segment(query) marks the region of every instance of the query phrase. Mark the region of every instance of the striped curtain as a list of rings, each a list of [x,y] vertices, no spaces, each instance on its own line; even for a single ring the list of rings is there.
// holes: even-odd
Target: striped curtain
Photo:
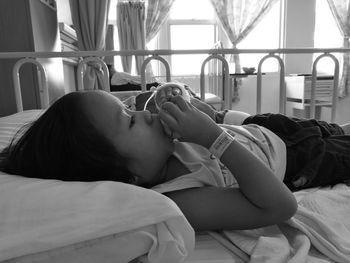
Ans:
[[[105,39],[109,6],[110,4],[110,0],[70,0],[70,5],[74,27],[77,33],[78,45],[79,50],[84,51],[84,50],[88,51],[97,50],[101,51],[105,50]],[[84,74],[84,89],[90,90],[93,89],[104,89],[103,73],[99,65],[93,63],[89,63]]]
[[[328,0],[328,3],[332,12],[334,19],[335,19],[339,29],[342,34],[344,39],[343,44],[343,48],[350,48],[349,42],[350,32],[350,0]],[[349,95],[350,77],[350,53],[342,53],[343,61],[342,70],[338,94],[342,98],[343,98]]]
[[[118,1],[117,6],[117,25],[119,37],[119,42],[120,50],[143,50],[146,48],[145,27],[145,3],[138,1]],[[131,68],[132,56],[123,56],[121,57],[123,69],[126,72],[131,73]],[[141,74],[141,66],[144,60],[144,56],[136,56],[136,68],[137,74]]]
[[[160,29],[160,28],[163,24],[167,18],[170,10],[175,0],[148,0],[147,8],[146,23],[146,43],[147,43],[153,39]]]
[[[107,28],[106,39],[105,50],[110,51],[111,51],[115,50],[114,41],[114,25],[110,24],[108,24]],[[107,65],[111,65],[114,66],[114,56],[105,56],[104,61],[105,61]]]
[[[175,0],[148,0],[146,3],[142,1],[131,1],[119,0],[117,4],[117,23],[119,38],[120,50],[133,50],[146,49],[146,44],[154,38],[167,18],[170,10]],[[131,71],[132,56],[123,56],[122,59],[123,71],[130,73]],[[145,57],[138,56],[136,59],[136,70],[139,75],[141,67]],[[147,75],[152,75],[152,70],[149,64],[146,70]]]
[[[244,39],[269,11],[275,2],[279,0],[239,0],[241,1],[233,0],[210,0],[216,12],[217,17],[226,33],[232,44],[232,48],[236,48],[237,44]],[[238,53],[233,56],[233,61],[235,64],[235,72],[240,74],[241,70],[240,60]]]

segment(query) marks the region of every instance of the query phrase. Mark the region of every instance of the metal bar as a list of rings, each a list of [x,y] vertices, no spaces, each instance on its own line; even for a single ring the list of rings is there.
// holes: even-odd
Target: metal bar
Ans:
[[[145,59],[141,66],[141,87],[142,91],[146,91],[146,77],[145,75],[146,71],[146,67],[149,62],[154,59],[159,61],[162,62],[165,67],[166,71],[166,81],[170,83],[171,79],[170,67],[167,61],[163,58],[158,55],[154,55]]]
[[[315,118],[316,104],[316,94],[317,72],[317,64],[321,59],[325,57],[329,57],[333,60],[334,64],[334,72],[333,85],[332,100],[331,121],[332,122],[334,122],[335,118],[338,99],[338,95],[339,71],[339,63],[337,58],[333,55],[328,53],[324,53],[324,54],[318,56],[314,62],[313,61],[312,74],[311,90],[310,105],[310,118]]]
[[[77,89],[80,90],[84,90],[83,79],[84,68],[83,67],[86,63],[91,62],[95,62],[102,66],[103,73],[104,79],[104,88],[103,90],[110,92],[109,73],[108,68],[106,64],[101,58],[97,57],[87,57],[78,63],[77,72],[77,81],[78,85]]]
[[[280,90],[279,109],[279,113],[285,114],[286,112],[286,95],[285,74],[285,68],[283,60],[278,56],[274,54],[269,54],[265,56],[259,61],[258,67],[257,78],[257,92],[256,111],[258,114],[261,113],[262,90],[262,72],[261,68],[264,61],[269,58],[275,58],[278,60],[280,67]]]
[[[220,55],[214,54],[213,54],[209,56],[203,61],[201,68],[200,79],[200,96],[203,101],[205,101],[205,87],[204,70],[207,63],[209,61],[212,59],[216,59],[220,60],[223,64],[224,78],[223,84],[224,104],[224,108],[227,109],[231,109],[232,107],[232,95],[231,88],[229,85],[229,67],[228,63],[224,57]]]
[[[23,58],[17,61],[14,66],[13,69],[12,73],[14,85],[15,96],[16,102],[17,112],[22,112],[23,110],[23,104],[21,92],[20,81],[19,71],[23,64],[28,63],[30,63],[35,64],[40,72],[41,80],[42,82],[40,87],[42,88],[38,91],[40,91],[42,98],[40,98],[41,107],[45,109],[49,106],[49,97],[48,92],[47,77],[46,72],[44,68],[40,62],[39,62],[34,58],[30,58],[26,57],[28,58]]]
[[[78,89],[82,89],[82,64],[90,61],[94,61],[101,64],[104,72],[106,89],[109,90],[109,84],[108,69],[104,61],[99,58],[99,56],[137,55],[153,55],[146,59],[143,64],[141,76],[142,84],[142,90],[146,90],[145,69],[148,62],[152,59],[158,59],[166,66],[167,81],[171,80],[169,63],[159,55],[194,54],[209,54],[210,56],[203,62],[200,82],[201,96],[204,100],[205,98],[204,67],[207,61],[213,58],[217,58],[223,62],[224,74],[224,104],[226,108],[232,108],[231,91],[229,87],[229,69],[227,61],[220,55],[229,54],[256,53],[269,53],[259,63],[257,79],[257,113],[261,112],[261,85],[262,79],[261,66],[265,59],[272,57],[278,59],[280,66],[280,100],[279,111],[285,114],[286,90],[284,78],[284,64],[281,58],[273,53],[287,54],[308,53],[318,53],[327,52],[319,57],[327,55],[331,57],[335,62],[334,85],[332,102],[334,106],[332,109],[332,120],[334,120],[337,103],[337,89],[339,74],[339,61],[332,55],[328,52],[337,52],[341,53],[350,52],[350,48],[328,48],[324,49],[310,48],[295,48],[291,49],[285,48],[280,49],[221,49],[199,50],[155,50],[105,51],[90,51],[68,52],[18,52],[0,53],[0,59],[23,57],[49,58],[54,57],[79,57],[84,58],[78,67]],[[19,85],[19,77],[14,72],[14,81],[17,85],[15,89],[17,107],[23,110],[23,106],[19,106],[22,102]],[[312,93],[310,112],[314,115],[315,111],[315,94]],[[42,105],[46,108],[48,104],[48,91],[46,86],[43,91],[47,96],[47,105]],[[314,63],[314,70],[315,70],[318,59]],[[316,80],[313,79],[313,87],[315,86]],[[41,75],[46,79],[46,73]],[[16,68],[17,72],[19,72],[19,68]],[[316,75],[313,72],[313,77]]]

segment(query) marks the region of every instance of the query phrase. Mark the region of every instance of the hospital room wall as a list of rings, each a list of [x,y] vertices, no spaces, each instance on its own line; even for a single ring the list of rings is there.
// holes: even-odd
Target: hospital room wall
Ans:
[[[288,48],[305,47],[314,47],[315,18],[315,11],[316,0],[285,0],[286,7],[286,11],[284,25],[285,30],[284,43],[284,47]],[[294,55],[290,54],[285,56],[286,74],[307,73],[311,73],[313,59],[313,55],[309,54],[305,55]],[[338,106],[336,112],[336,117],[335,122],[340,123],[345,123],[350,122],[350,115],[348,114],[350,110],[350,98],[349,96],[338,101]],[[323,107],[321,111],[321,118],[325,120],[330,120],[331,111],[330,108]],[[303,64],[299,62],[303,60]]]
[[[57,18],[56,11],[38,0],[0,0],[0,52],[19,52],[60,51],[59,34],[57,24]],[[2,59],[0,62],[0,116],[4,116],[16,112],[16,107],[12,76],[12,69],[17,59]],[[39,85],[39,78],[35,67],[29,64],[25,64],[21,70],[21,86],[24,109],[31,109],[41,107],[40,103],[43,92]],[[61,58],[53,58],[49,59],[40,59],[41,64],[43,65],[47,73],[47,79],[49,90],[49,98],[51,102],[64,94],[62,60]]]

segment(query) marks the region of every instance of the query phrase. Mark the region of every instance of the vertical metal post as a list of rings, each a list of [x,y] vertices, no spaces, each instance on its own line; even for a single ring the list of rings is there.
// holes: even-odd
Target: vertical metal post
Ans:
[[[269,54],[265,56],[259,61],[258,67],[257,78],[257,93],[256,110],[258,114],[261,113],[262,88],[262,70],[261,70],[263,62],[268,58],[275,58],[278,60],[280,67],[280,85],[279,112],[285,115],[286,111],[286,95],[285,74],[285,68],[283,60],[278,56],[274,54]]]
[[[104,77],[104,85],[103,90],[110,92],[110,88],[109,73],[108,68],[106,64],[101,58],[95,57],[87,57],[78,63],[77,72],[77,79],[78,85],[77,89],[80,90],[84,90],[83,78],[84,72],[84,65],[89,62],[95,62],[102,66],[103,73]]]
[[[339,63],[337,58],[333,55],[328,53],[324,53],[324,54],[319,55],[316,59],[313,64],[312,71],[311,94],[310,101],[310,118],[315,118],[316,100],[316,93],[317,71],[317,64],[319,60],[325,57],[330,57],[334,62],[334,73],[333,84],[332,101],[331,118],[331,122],[334,122],[336,113],[338,98],[338,94],[339,72]]]
[[[16,103],[17,112],[22,112],[23,110],[23,104],[21,92],[20,81],[19,71],[22,65],[26,63],[31,63],[37,66],[37,68],[40,73],[41,82],[39,82],[39,91],[41,96],[40,99],[41,108],[46,109],[49,105],[49,99],[48,88],[46,71],[45,70],[41,63],[39,62],[34,58],[22,58],[16,62],[13,68],[12,74],[13,78],[14,88],[15,93]]]
[[[223,64],[224,80],[223,82],[224,106],[225,109],[232,109],[232,93],[231,88],[229,84],[229,67],[228,63],[225,58],[220,55],[216,54],[213,54],[209,56],[203,61],[201,68],[200,79],[200,96],[203,101],[205,101],[205,81],[204,70],[207,62],[211,60],[212,59],[216,59],[220,60]]]
[[[146,67],[148,63],[152,60],[158,60],[163,63],[164,67],[165,65],[166,73],[166,81],[170,83],[171,79],[170,67],[167,61],[163,58],[158,55],[154,55],[149,57],[144,60],[141,66],[141,89],[142,91],[146,91]]]

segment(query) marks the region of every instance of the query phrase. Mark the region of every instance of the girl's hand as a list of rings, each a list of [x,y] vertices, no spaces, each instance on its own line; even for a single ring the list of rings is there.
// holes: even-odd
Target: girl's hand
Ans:
[[[168,85],[168,86],[165,85],[156,91],[155,100],[157,105],[160,107],[166,102],[169,101],[172,97],[183,94],[180,88],[176,86],[172,86]]]
[[[173,138],[177,138],[182,141],[184,141],[196,143],[208,148],[211,146],[211,145],[220,134],[222,130],[208,115],[202,112],[188,102],[184,100],[181,96],[173,96],[170,101],[164,103],[161,108],[159,114],[161,121],[165,123],[169,127],[172,132]]]
[[[190,100],[192,105],[194,106],[201,111],[205,113],[212,119],[216,122],[216,113],[217,111],[212,107],[208,104],[204,102],[193,97],[191,97]]]
[[[154,99],[157,107],[159,109],[165,102],[170,101],[172,97],[179,95],[184,96],[185,100],[190,101],[190,97],[188,92],[186,90],[183,85],[176,83],[170,82],[164,84],[157,88]]]

